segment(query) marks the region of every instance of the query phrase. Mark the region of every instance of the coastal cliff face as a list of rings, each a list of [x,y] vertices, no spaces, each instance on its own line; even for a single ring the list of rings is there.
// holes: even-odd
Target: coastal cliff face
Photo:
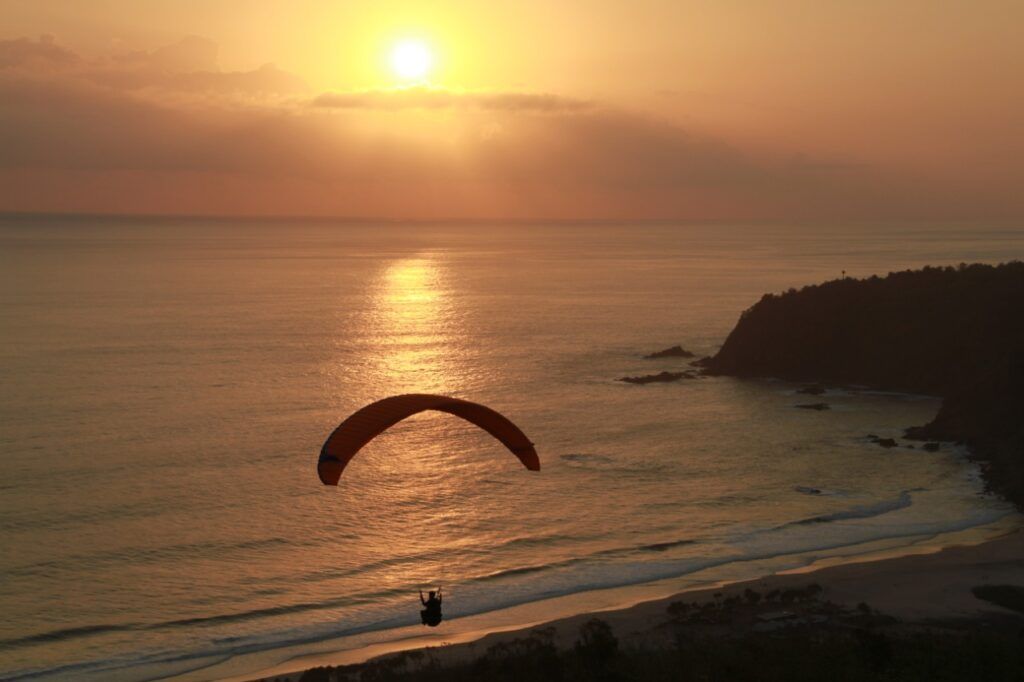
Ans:
[[[717,355],[702,362],[707,373],[743,377],[768,377],[930,394],[943,397],[943,405],[932,423],[907,430],[907,437],[956,441],[968,444],[977,458],[983,462],[989,486],[1024,508],[1024,263],[1014,262],[996,266],[978,264],[900,272],[862,280],[842,279],[764,297],[744,313]]]

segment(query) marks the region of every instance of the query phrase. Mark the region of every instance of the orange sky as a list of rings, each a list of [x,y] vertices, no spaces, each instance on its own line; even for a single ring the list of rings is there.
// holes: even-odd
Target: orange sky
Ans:
[[[161,0],[92,0],[88,2],[0,1],[0,210],[266,215],[328,215],[396,218],[627,219],[1024,219],[1024,43],[1017,34],[1024,23],[1024,4],[1018,0],[846,2],[640,0],[440,2],[269,1],[184,3]],[[388,52],[401,39],[418,39],[433,52],[435,67],[423,81],[402,80],[389,69]]]

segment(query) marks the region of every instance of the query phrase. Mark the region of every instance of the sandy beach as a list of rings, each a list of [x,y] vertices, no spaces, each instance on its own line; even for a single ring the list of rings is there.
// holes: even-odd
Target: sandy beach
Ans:
[[[472,661],[492,647],[540,632],[560,649],[572,648],[582,625],[596,616],[609,624],[622,646],[648,650],[674,646],[673,621],[678,621],[678,603],[694,605],[684,609],[697,613],[701,604],[734,605],[709,619],[696,618],[712,636],[727,636],[737,632],[812,626],[864,612],[865,606],[877,617],[902,628],[959,629],[1015,622],[1022,614],[975,597],[971,589],[984,585],[1024,585],[1024,532],[1018,529],[978,543],[966,537],[963,544],[942,548],[925,544],[899,550],[900,557],[881,552],[854,558],[824,559],[803,569],[784,571],[756,579],[706,587],[639,603],[627,608],[586,613],[499,632],[464,634],[445,642],[417,646],[415,640],[292,660],[257,675],[225,678],[231,682],[246,680],[296,682],[307,669],[323,666],[350,666],[391,656],[421,661],[425,658],[442,667]],[[782,597],[752,605],[744,597],[750,591],[766,596],[776,593]],[[419,648],[428,656],[406,655]]]

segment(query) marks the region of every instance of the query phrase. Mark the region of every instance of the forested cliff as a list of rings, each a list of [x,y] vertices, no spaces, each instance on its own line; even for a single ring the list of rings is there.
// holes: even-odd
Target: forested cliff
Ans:
[[[1024,509],[1024,263],[1013,262],[996,266],[977,264],[899,272],[861,280],[846,278],[762,298],[742,316],[717,355],[702,362],[706,373],[744,377],[771,377],[940,395],[944,404],[931,424],[908,429],[907,437],[966,442],[985,466],[988,484]]]

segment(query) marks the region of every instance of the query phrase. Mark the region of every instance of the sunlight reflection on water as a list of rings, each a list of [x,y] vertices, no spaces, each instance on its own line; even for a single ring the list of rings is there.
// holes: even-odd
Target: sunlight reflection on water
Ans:
[[[383,395],[418,392],[423,393],[441,393],[455,389],[458,377],[455,373],[451,355],[460,333],[445,287],[443,263],[435,255],[426,254],[419,257],[401,260],[388,266],[380,278],[379,292],[374,298],[376,323],[382,343],[380,347],[384,357],[379,372]]]
[[[317,225],[124,227],[56,224],[32,233],[0,230],[0,299],[4,311],[2,416],[4,424],[0,508],[0,671],[114,659],[140,662],[120,678],[143,678],[142,665],[172,652],[214,657],[285,641],[416,621],[415,588],[445,584],[451,617],[557,593],[686,572],[702,562],[954,527],[1004,514],[954,452],[884,451],[862,439],[869,432],[891,435],[930,418],[938,404],[932,399],[854,394],[830,397],[831,414],[795,410],[792,386],[709,378],[641,388],[614,379],[678,366],[643,359],[642,354],[678,343],[700,354],[714,353],[742,310],[767,292],[833,277],[843,269],[861,275],[930,263],[989,260],[1024,252],[1024,236],[977,232],[970,240],[923,232],[734,227],[338,227]],[[452,394],[493,405],[519,423],[538,445],[543,471],[529,473],[491,437],[449,415],[423,414],[397,425],[351,461],[339,488],[324,488],[315,477],[316,452],[331,429],[358,406],[406,391]],[[894,510],[831,523],[785,524],[853,509]],[[108,629],[7,646],[3,641],[97,625]],[[77,679],[110,679],[110,673],[76,668]],[[798,485],[836,491],[836,495],[801,495]]]

